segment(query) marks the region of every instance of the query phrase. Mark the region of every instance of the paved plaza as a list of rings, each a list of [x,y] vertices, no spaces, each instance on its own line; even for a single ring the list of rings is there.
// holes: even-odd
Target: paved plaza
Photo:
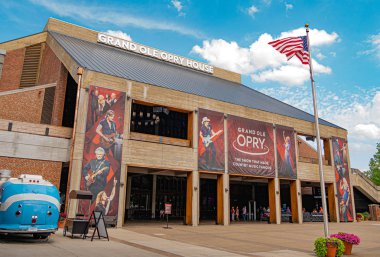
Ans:
[[[313,242],[315,238],[323,234],[323,223],[289,224],[283,224],[279,225],[259,223],[240,223],[229,226],[218,226],[210,224],[201,225],[197,227],[185,226],[178,224],[170,224],[171,229],[164,229],[164,223],[137,223],[126,226],[121,229],[109,229],[110,241],[102,240],[96,240],[92,242],[88,239],[84,240],[78,238],[74,239],[62,237],[62,229],[51,237],[49,241],[45,242],[23,237],[0,237],[0,256],[14,257],[21,256],[35,257],[39,256],[70,257],[78,256],[89,257],[105,256],[109,257],[118,256],[227,256],[235,257],[240,256],[265,256],[294,257],[313,256]],[[379,240],[380,222],[361,222],[344,224],[330,223],[330,232],[335,233],[341,231],[354,233],[360,236],[362,243],[358,246],[354,246],[352,256],[380,256],[380,244]]]

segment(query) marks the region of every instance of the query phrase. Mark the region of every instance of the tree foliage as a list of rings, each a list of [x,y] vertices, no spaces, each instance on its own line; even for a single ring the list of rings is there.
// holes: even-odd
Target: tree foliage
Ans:
[[[365,175],[373,182],[377,185],[380,186],[380,143],[377,143],[376,152],[373,157],[373,158],[370,159],[369,166],[369,171],[365,172]]]

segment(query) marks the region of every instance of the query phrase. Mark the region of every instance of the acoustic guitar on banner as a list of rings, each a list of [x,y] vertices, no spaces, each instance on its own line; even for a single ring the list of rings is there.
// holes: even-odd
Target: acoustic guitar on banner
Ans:
[[[100,142],[102,146],[104,149],[108,149],[112,147],[115,144],[122,144],[122,135],[116,134],[117,133],[113,133],[108,135],[104,135],[107,139],[107,140],[102,137],[100,138]]]

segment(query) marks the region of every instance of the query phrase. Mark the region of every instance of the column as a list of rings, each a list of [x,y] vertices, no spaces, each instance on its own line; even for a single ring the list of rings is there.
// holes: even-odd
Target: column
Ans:
[[[156,202],[156,195],[157,179],[157,175],[155,174],[154,173],[153,178],[152,192],[152,196],[151,213],[151,218],[154,219],[155,219]]]
[[[274,141],[274,146],[275,154],[274,152],[275,164],[275,170],[274,189],[274,198],[275,202],[274,203],[275,209],[271,209],[274,207],[270,206],[270,209],[271,223],[275,223],[272,221],[275,214],[275,220],[276,224],[280,224],[281,222],[281,208],[280,189],[280,181],[278,177],[278,169],[277,154],[276,135],[276,129],[275,124],[273,124],[273,128],[274,138],[273,143]],[[271,204],[271,200],[269,200],[270,202]],[[273,216],[272,218],[272,214],[273,212]]]
[[[74,151],[71,155],[70,163],[69,176],[68,180],[69,184],[67,188],[67,199],[71,190],[79,190],[80,188],[81,173],[82,169],[83,153],[84,146],[85,130],[89,96],[84,87],[79,89],[79,100],[77,108],[77,112],[75,126],[75,141],[72,141],[72,146],[71,151]],[[74,217],[77,211],[76,209],[78,200],[76,200],[71,202],[68,211],[68,217]],[[87,73],[85,71],[84,75]],[[85,81],[85,79],[82,80]]]
[[[335,205],[335,198],[336,200],[334,189],[334,183],[327,183],[327,194],[328,198],[329,214],[330,222],[336,222],[337,220]]]
[[[290,198],[291,204],[292,222],[294,223],[298,223],[299,221],[299,216],[298,199],[297,181],[293,180],[291,181],[290,182]]]
[[[301,182],[298,178],[296,181],[297,193],[297,200],[298,222],[300,224],[304,223],[303,222],[302,199],[301,186]]]
[[[198,226],[199,224],[199,196],[200,198],[199,192],[200,188],[199,177],[199,172],[197,171],[193,171],[192,173],[193,189],[192,187],[193,192],[192,203],[192,226]]]
[[[280,190],[280,180],[279,178],[275,178],[275,206],[276,220],[276,224],[281,224],[281,207]],[[272,213],[272,210],[271,211]]]
[[[276,183],[275,178],[271,179],[268,179],[268,189],[269,203],[270,213],[270,217],[269,219],[271,223],[277,223],[277,219],[276,204]]]
[[[223,200],[223,224],[224,226],[228,226],[230,223],[230,218],[229,214],[230,206],[230,202],[229,183],[229,176],[226,172],[224,175],[223,173],[223,195],[224,199]]]
[[[221,174],[217,175],[217,223],[218,225],[222,225],[223,224],[224,216],[224,182],[223,175],[219,175]]]
[[[191,173],[191,179],[192,185],[190,189],[192,191],[191,195],[191,199],[188,200],[191,201],[191,222],[192,226],[198,226],[199,224],[199,201],[200,193],[199,195],[200,187],[199,179],[198,162],[198,110],[196,110],[197,111],[194,111],[192,117],[193,115],[192,124],[193,122],[192,129],[193,133],[192,134],[192,143],[193,149],[194,169]]]
[[[128,205],[126,205],[126,194],[128,188],[129,194],[130,197],[130,183],[128,186],[127,177],[127,170],[128,172],[127,161],[125,155],[127,151],[129,135],[130,135],[130,114],[132,106],[132,102],[130,96],[129,98],[130,93],[127,93],[127,97],[125,103],[124,123],[123,144],[122,156],[121,160],[120,183],[119,193],[118,214],[117,227],[122,227],[124,223],[125,219],[125,214],[126,208],[129,208],[129,197],[128,199]],[[131,87],[131,82],[127,82],[129,87]]]
[[[192,223],[192,216],[193,210],[192,210],[193,192],[193,172],[188,172],[187,174],[187,178],[186,197],[186,213],[185,224],[187,225],[191,225]]]
[[[126,201],[127,178],[127,166],[122,164],[121,167],[120,176],[120,180],[119,199],[118,214],[117,227],[122,227],[124,224],[125,217]]]
[[[230,223],[230,187],[228,169],[228,133],[227,118],[228,118],[227,114],[224,114],[224,147],[225,171],[223,175],[223,185],[224,189],[223,206],[223,221],[224,219],[223,225],[228,226]]]

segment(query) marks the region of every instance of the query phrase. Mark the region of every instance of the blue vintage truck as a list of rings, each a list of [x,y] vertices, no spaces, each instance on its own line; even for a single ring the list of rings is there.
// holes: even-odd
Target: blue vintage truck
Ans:
[[[11,178],[9,170],[0,170],[0,233],[11,234],[32,234],[34,238],[43,239],[48,238],[49,235],[57,230],[60,207],[60,199],[58,190],[54,185],[42,178],[42,176],[32,175],[21,175],[17,178]]]

